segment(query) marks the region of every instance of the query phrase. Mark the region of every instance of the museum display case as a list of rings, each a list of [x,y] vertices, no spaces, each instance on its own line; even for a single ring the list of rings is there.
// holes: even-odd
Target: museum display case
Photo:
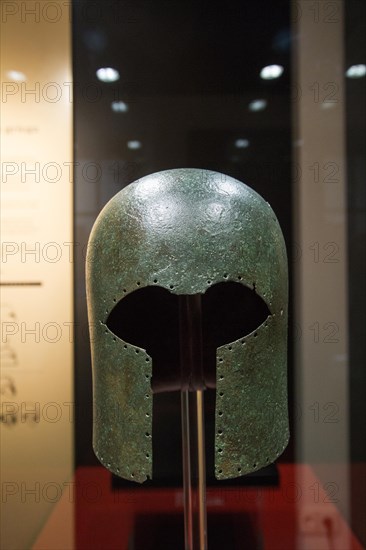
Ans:
[[[366,547],[365,521],[365,294],[366,6],[362,0],[243,2],[84,0],[45,2],[17,2],[1,2],[1,475],[2,503],[1,546],[4,550],[171,549],[361,550]],[[267,248],[266,217],[254,206],[232,209],[246,185],[270,207],[283,237],[282,264],[278,259],[278,240]],[[219,376],[228,379],[228,437],[221,428]],[[260,338],[273,320],[274,303],[281,327],[285,327],[287,298],[288,324],[274,342]],[[237,379],[215,361],[234,351],[224,348],[242,339],[233,364]],[[258,337],[264,351],[242,351],[246,343]],[[197,532],[195,521],[205,526],[205,537],[187,536]],[[223,226],[230,228],[224,245],[220,238]],[[91,352],[94,358],[94,404]],[[287,397],[284,365],[287,357]],[[186,279],[196,292],[187,292]],[[164,201],[156,193],[165,189]]]

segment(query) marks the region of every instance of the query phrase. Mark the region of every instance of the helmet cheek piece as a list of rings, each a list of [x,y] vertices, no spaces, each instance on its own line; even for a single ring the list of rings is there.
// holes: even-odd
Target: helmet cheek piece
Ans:
[[[239,181],[215,172],[192,169],[176,169],[150,175],[129,185],[112,198],[96,220],[89,240],[87,259],[87,291],[93,374],[93,444],[95,452],[102,464],[115,474],[141,483],[152,476],[152,411],[153,391],[164,389],[194,389],[216,386],[215,432],[215,474],[218,479],[233,478],[256,470],[272,462],[283,452],[289,439],[287,401],[287,258],[282,232],[272,209],[257,193]],[[168,355],[173,352],[164,346],[164,333],[159,340],[154,331],[162,330],[164,320],[167,333],[174,339],[179,327],[170,315],[185,303],[188,296],[196,304],[202,301],[203,347],[208,339],[213,351],[213,371],[208,372],[204,354],[203,366],[198,363],[196,381],[191,388],[182,370],[182,353],[173,362]],[[248,311],[240,312],[241,302],[234,297],[230,310],[237,304],[238,325],[244,329],[230,333],[225,312],[212,313],[226,301],[225,294],[235,284],[240,291],[246,289],[264,304],[261,316],[243,323]],[[125,306],[130,316],[135,308],[145,321],[143,339],[135,338],[128,314],[122,331],[115,330],[118,308]],[[220,321],[223,329],[214,334]],[[159,383],[159,370],[164,373]],[[259,308],[253,307],[250,316]],[[198,309],[192,318],[197,319]]]

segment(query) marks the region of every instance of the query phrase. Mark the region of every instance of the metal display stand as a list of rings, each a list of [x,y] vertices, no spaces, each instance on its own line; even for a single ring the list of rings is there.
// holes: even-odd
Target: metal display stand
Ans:
[[[185,295],[179,297],[180,325],[180,353],[182,384],[181,399],[183,473],[185,550],[207,550],[206,475],[205,439],[204,418],[204,383],[202,357],[202,350],[201,295]]]
[[[207,550],[207,527],[206,494],[205,456],[204,433],[203,391],[191,392],[185,391],[181,393],[182,435],[183,469],[184,501],[184,518],[185,550]]]

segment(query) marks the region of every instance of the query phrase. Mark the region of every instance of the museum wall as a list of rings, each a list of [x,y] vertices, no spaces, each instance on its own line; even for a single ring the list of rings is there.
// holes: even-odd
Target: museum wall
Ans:
[[[1,397],[2,401],[1,444],[1,547],[7,550],[29,548],[71,479],[74,465],[73,402],[73,160],[71,42],[70,11],[62,1],[50,3],[17,2],[1,2],[1,299]],[[72,514],[65,529],[72,535]]]

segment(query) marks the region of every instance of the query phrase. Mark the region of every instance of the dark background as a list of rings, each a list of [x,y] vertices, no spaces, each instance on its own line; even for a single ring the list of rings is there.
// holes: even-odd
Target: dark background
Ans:
[[[174,1],[146,2],[74,2],[75,150],[76,154],[75,237],[79,250],[84,250],[93,223],[105,203],[124,186],[145,175],[170,168],[193,167],[219,171],[245,182],[257,191],[269,202],[276,213],[285,236],[291,262],[291,173],[290,16],[288,2],[276,1],[269,16],[263,17],[263,3],[199,3]],[[92,410],[91,403],[91,369],[87,326],[83,254],[76,254],[76,261],[76,419],[76,464],[97,464],[91,445]],[[180,471],[180,407],[179,394],[154,395],[154,418],[163,429],[156,430],[158,441],[154,441],[158,455],[154,455],[157,470],[165,477]],[[261,67],[273,63],[283,64],[285,70],[280,79],[263,81],[259,75]],[[100,83],[96,76],[96,69],[107,66],[117,68],[121,79],[114,83]],[[264,111],[250,112],[247,105],[254,99],[267,99],[268,105]],[[111,101],[122,100],[129,106],[125,113],[112,112]],[[142,148],[130,151],[127,146],[128,140],[140,140]],[[234,145],[237,139],[249,139],[249,147],[241,150]],[[208,410],[208,435],[214,422]],[[288,372],[292,373],[292,357],[290,348]],[[293,438],[286,457],[293,456]],[[207,395],[207,402],[213,406],[213,397]],[[212,459],[213,449],[211,444],[208,459]],[[254,22],[260,22],[260,33]]]

